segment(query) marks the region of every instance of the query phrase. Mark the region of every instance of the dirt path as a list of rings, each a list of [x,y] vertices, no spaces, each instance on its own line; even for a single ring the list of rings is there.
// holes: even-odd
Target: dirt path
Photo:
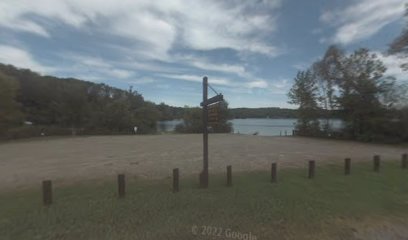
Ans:
[[[197,174],[202,166],[202,135],[153,135],[151,136],[112,136],[68,138],[58,139],[44,139],[0,144],[0,189],[23,188],[34,185],[38,186],[42,179],[52,179],[60,183],[105,177],[111,177],[117,173],[121,172],[147,178],[161,178],[170,176],[172,168],[178,167],[183,175],[190,174]],[[210,172],[223,172],[226,165],[232,164],[234,171],[268,170],[272,161],[279,161],[279,167],[305,166],[305,159],[314,159],[320,162],[342,162],[345,157],[351,157],[353,161],[362,160],[370,160],[374,154],[380,154],[384,160],[398,160],[402,153],[408,151],[406,148],[384,145],[377,145],[352,142],[324,140],[292,137],[266,137],[231,134],[216,134],[210,136]]]

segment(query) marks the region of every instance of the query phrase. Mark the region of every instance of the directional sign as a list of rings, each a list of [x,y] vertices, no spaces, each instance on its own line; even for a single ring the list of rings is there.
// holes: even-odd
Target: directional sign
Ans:
[[[209,105],[208,108],[208,120],[209,125],[215,125],[219,123],[219,116],[220,104],[218,101],[217,103]]]
[[[215,102],[217,103],[212,103],[208,105],[208,109],[210,109],[219,108],[220,104],[220,102]]]
[[[219,94],[209,99],[204,102],[201,102],[200,105],[201,106],[207,105],[208,106],[211,104],[223,101],[224,99],[223,100],[223,95],[221,94]]]
[[[218,116],[209,116],[208,121],[211,122],[218,122],[219,118]]]
[[[208,112],[208,116],[214,115],[218,115],[219,113],[219,109],[217,108],[211,108],[213,109],[209,109]]]

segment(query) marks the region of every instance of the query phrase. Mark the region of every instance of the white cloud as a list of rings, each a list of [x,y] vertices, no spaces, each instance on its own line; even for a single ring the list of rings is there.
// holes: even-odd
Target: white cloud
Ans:
[[[262,34],[270,33],[274,31],[277,25],[274,17],[269,14],[250,15],[245,12],[253,6],[243,4],[229,5],[225,4],[220,1],[211,1],[199,2],[189,1],[189,6],[185,13],[185,26],[183,29],[183,39],[187,45],[195,49],[204,50],[208,50],[220,48],[230,48],[239,51],[244,51],[264,54],[273,56],[277,54],[277,49],[269,44],[262,38]]]
[[[98,81],[105,78],[124,79],[128,79],[135,75],[135,71],[124,69],[116,63],[97,57],[79,54],[64,52],[58,55],[65,60],[69,60],[71,62],[66,66],[61,66],[57,69],[59,73],[65,75],[69,76],[73,76],[87,80],[94,81]]]
[[[277,79],[271,83],[270,83],[269,87],[272,93],[277,94],[286,95],[289,90],[291,86],[292,81],[289,80],[285,78],[279,78],[281,79]]]
[[[140,77],[142,78],[138,78],[133,80],[126,81],[129,83],[132,83],[137,85],[148,84],[156,82],[155,79],[154,79],[150,77]]]
[[[0,45],[0,62],[4,63],[5,64],[10,64],[21,68],[25,68],[42,73],[49,73],[53,71],[53,69],[49,67],[44,66],[35,60],[30,53],[23,49],[14,47],[15,46],[4,45]]]
[[[408,83],[408,76],[407,72],[403,71],[400,67],[405,61],[406,63],[406,58],[404,59],[399,57],[395,55],[385,55],[381,53],[377,52],[375,52],[378,57],[384,64],[387,68],[386,75],[395,77],[397,81],[401,82],[406,81],[404,82]]]
[[[86,56],[79,54],[63,52],[65,53],[61,54],[60,55],[60,56],[66,59],[70,59],[72,61],[76,64],[87,65],[85,66],[100,68],[106,68],[111,67],[111,64],[101,58],[94,57],[90,56]]]
[[[235,64],[216,63],[212,62],[208,59],[203,57],[198,57],[191,55],[181,55],[179,56],[175,56],[174,58],[176,62],[183,63],[190,66],[200,69],[205,70],[218,72],[232,74],[243,77],[248,75],[247,71],[243,65]]]
[[[256,81],[251,81],[246,84],[247,87],[250,88],[267,88],[269,83],[264,80],[254,80]]]
[[[389,24],[402,18],[404,10],[404,1],[400,0],[354,0],[352,4],[343,9],[330,10],[326,11],[321,15],[320,20],[325,24],[327,24],[335,28],[335,34],[331,37],[329,41],[342,44],[349,44],[357,41],[366,39],[380,31],[384,27]]]
[[[193,82],[202,82],[203,77],[202,76],[186,74],[159,74],[159,76],[166,78],[181,80]],[[223,78],[219,78],[215,77],[217,78],[211,78],[207,81],[211,84],[220,85],[229,86],[233,83],[228,79]]]
[[[246,92],[252,89],[269,89],[273,91],[271,92],[276,92],[277,89],[281,90],[282,86],[278,85],[281,83],[276,83],[272,84],[268,83],[265,79],[243,80],[232,80],[228,78],[224,78],[216,76],[211,76],[208,80],[209,84],[218,85],[218,86],[227,87],[226,89],[229,91],[237,91],[241,92],[244,91]],[[202,76],[187,74],[158,74],[158,76],[170,79],[174,79],[193,82],[202,83]]]
[[[22,21],[16,21],[6,26],[9,28],[14,30],[30,32],[41,36],[44,37],[50,37],[49,33],[42,27],[40,25],[33,22],[21,20]]]
[[[270,44],[266,36],[273,32],[277,25],[274,14],[276,9],[280,6],[280,0],[258,1],[226,1],[222,2],[217,0],[201,1],[188,1],[178,0],[160,1],[140,0],[136,1],[130,0],[117,1],[113,0],[58,0],[2,0],[0,4],[0,26],[6,27],[19,31],[25,31],[45,37],[52,37],[52,31],[56,24],[63,23],[78,29],[99,32],[135,40],[135,52],[147,58],[164,60],[168,59],[169,52],[175,44],[197,50],[212,50],[222,48],[227,48],[242,52],[256,53],[273,56],[279,53],[278,49]],[[38,21],[38,17],[46,22]]]
[[[34,14],[43,17],[56,19],[78,27],[84,23],[86,19],[86,17],[78,13],[77,9],[71,8],[65,1],[45,0],[36,1],[24,0],[5,0],[0,2],[0,26],[7,27],[22,31],[26,31],[44,36],[49,36],[49,34],[44,27],[30,19],[29,14]]]
[[[108,70],[110,75],[117,78],[122,79],[128,78],[132,76],[133,74],[133,72],[131,71],[120,69],[111,69],[109,70]]]

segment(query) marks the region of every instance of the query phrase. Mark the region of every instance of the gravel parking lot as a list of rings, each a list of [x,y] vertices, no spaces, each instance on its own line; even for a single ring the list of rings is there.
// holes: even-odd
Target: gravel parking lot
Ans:
[[[11,142],[0,144],[0,189],[12,189],[38,186],[43,179],[51,179],[59,184],[70,183],[85,179],[98,179],[113,176],[118,173],[122,173],[143,178],[165,178],[170,176],[172,168],[179,167],[182,175],[198,174],[202,166],[202,135],[196,134],[187,135],[158,135],[136,136],[101,136],[62,138],[58,139],[48,138]],[[337,162],[341,165],[345,157],[351,157],[353,161],[371,161],[373,154],[381,154],[383,161],[396,160],[408,149],[401,146],[370,144],[342,141],[314,139],[297,137],[268,137],[232,134],[212,134],[209,138],[209,157],[210,173],[224,172],[226,165],[232,164],[234,172],[241,171],[269,170],[271,161],[278,161],[279,167],[305,167],[307,159],[315,159],[320,164]]]

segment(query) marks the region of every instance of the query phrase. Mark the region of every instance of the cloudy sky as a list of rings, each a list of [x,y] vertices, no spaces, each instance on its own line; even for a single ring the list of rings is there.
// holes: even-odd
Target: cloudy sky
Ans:
[[[286,94],[297,71],[307,67],[321,56],[329,44],[337,44],[349,51],[361,47],[367,47],[379,54],[389,68],[388,73],[403,81],[405,76],[398,67],[398,59],[381,55],[387,49],[387,45],[400,33],[404,25],[404,0],[316,0],[312,1],[296,0],[164,0],[0,0],[0,62],[34,70],[42,74],[76,78],[96,82],[102,82],[117,87],[126,89],[131,85],[148,100],[158,103],[163,102],[177,106],[197,106],[201,99],[201,82],[204,75],[208,75],[210,84],[225,95],[231,107],[288,107]]]

